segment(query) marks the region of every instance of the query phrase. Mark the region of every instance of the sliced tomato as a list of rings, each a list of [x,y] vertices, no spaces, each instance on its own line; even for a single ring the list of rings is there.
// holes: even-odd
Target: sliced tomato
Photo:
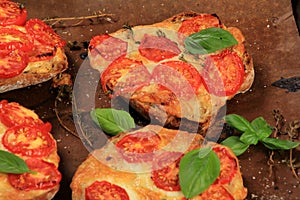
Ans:
[[[12,174],[8,174],[8,179],[10,184],[15,188],[19,190],[29,191],[32,190],[40,190],[49,189],[54,187],[58,185],[61,180],[61,175],[54,164],[38,159],[32,158],[25,161],[29,168],[34,173]]]
[[[28,109],[15,102],[8,102],[7,100],[4,100],[0,101],[0,120],[5,126],[10,127],[18,125],[36,125],[43,124],[43,122],[39,119],[38,115],[31,110]]]
[[[179,180],[179,167],[180,159],[182,158],[183,154],[179,152],[165,152],[160,155],[154,159],[153,169],[151,173],[151,178],[157,187],[166,191],[179,191],[181,190]]]
[[[216,181],[215,181],[216,183],[225,184],[230,182],[236,174],[237,172],[237,163],[234,157],[230,154],[226,148],[222,147],[214,147],[213,150],[216,153],[220,160],[220,174]]]
[[[201,199],[206,200],[206,199],[213,200],[234,200],[233,196],[228,192],[225,188],[218,184],[213,184],[205,191],[200,195]]]
[[[0,24],[1,26],[14,25],[19,25],[21,26],[25,24],[27,16],[27,10],[20,4],[10,1],[0,1]]]
[[[85,200],[129,200],[129,197],[125,189],[119,186],[106,181],[95,181],[94,183],[89,186],[85,189]]]
[[[173,92],[180,97],[184,97],[189,98],[196,94],[198,90],[202,83],[202,79],[200,73],[190,64],[186,62],[180,61],[168,61],[162,63],[155,67],[152,73],[152,77],[154,82],[158,84],[162,85],[169,89]]]
[[[202,14],[188,19],[184,21],[183,21],[178,31],[180,33],[186,36],[188,36],[192,34],[200,31],[207,28],[214,27],[220,27],[222,26],[220,21],[218,17],[214,15],[208,14]]]
[[[141,43],[138,49],[141,55],[152,61],[157,62],[161,61],[162,60],[171,58],[180,54],[181,52],[177,44],[173,41],[165,37],[161,36],[154,36],[147,34],[145,34],[141,41]]]
[[[14,50],[19,49],[23,51],[30,51],[33,47],[33,39],[24,32],[22,32],[18,26],[6,26],[0,28],[0,49],[3,50]]]
[[[25,27],[27,31],[32,37],[38,41],[43,45],[48,45],[58,47],[62,47],[65,45],[65,41],[63,41],[59,35],[49,26],[41,20],[39,19],[31,19],[26,22]]]
[[[39,61],[48,60],[52,59],[56,54],[57,48],[55,46],[44,44],[39,43],[41,42],[36,41],[34,42],[34,46],[32,50],[33,51],[28,52],[29,60],[29,62],[35,62]]]
[[[51,123],[47,123],[41,126],[36,126],[24,125],[14,126],[6,130],[6,131],[2,139],[3,146],[13,153],[25,156],[40,157],[49,155],[55,147],[55,142],[51,136],[49,132],[49,128],[51,129]]]
[[[127,46],[128,46],[127,42],[115,37],[113,37],[107,34],[102,34],[104,35],[99,35],[92,38],[89,45],[89,49],[91,54],[91,56],[97,56],[98,54],[102,56],[105,60],[109,61],[113,61],[120,57],[125,55],[127,52]]]
[[[25,53],[19,50],[10,51],[6,50],[8,51],[0,51],[0,78],[10,78],[18,75],[23,72],[23,70],[27,67],[28,61],[28,55]]]
[[[204,85],[209,93],[219,96],[229,96],[234,94],[238,91],[244,80],[244,66],[242,61],[240,57],[234,52],[228,50],[224,50],[224,51],[216,55],[212,55],[206,59],[204,69],[202,74],[204,81]]]
[[[124,57],[120,57],[109,65],[101,74],[101,83],[103,90],[105,93],[109,92],[113,92],[114,95],[119,95],[123,93],[127,93],[134,92],[138,88],[149,83],[151,76],[149,72],[145,66],[139,61],[134,60]]]
[[[116,146],[123,157],[127,162],[134,163],[151,161],[153,158],[154,153],[158,148],[159,143],[160,141],[160,137],[156,134],[152,132],[135,132],[137,133],[127,135],[125,136],[120,140],[116,143]]]

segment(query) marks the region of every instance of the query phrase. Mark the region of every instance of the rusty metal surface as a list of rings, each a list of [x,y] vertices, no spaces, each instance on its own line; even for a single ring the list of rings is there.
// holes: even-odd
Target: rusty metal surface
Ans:
[[[279,109],[288,121],[300,119],[300,92],[290,92],[270,85],[281,77],[300,76],[300,63],[299,59],[300,45],[300,39],[294,19],[291,15],[292,10],[290,1],[282,0],[275,1],[267,0],[256,1],[252,0],[233,0],[216,1],[200,0],[196,1],[188,0],[175,1],[171,0],[155,1],[142,0],[138,1],[132,0],[116,0],[112,1],[106,0],[67,0],[63,1],[51,0],[46,1],[30,0],[19,0],[26,5],[30,18],[87,16],[97,12],[104,14],[113,14],[112,18],[102,20],[92,25],[87,24],[74,27],[69,26],[55,28],[62,38],[68,41],[77,41],[81,46],[83,41],[88,41],[91,37],[101,33],[117,31],[125,24],[134,25],[151,24],[165,19],[180,12],[192,10],[196,12],[211,13],[216,13],[225,25],[239,27],[245,35],[248,49],[253,58],[256,74],[254,84],[249,92],[237,96],[227,103],[227,112],[239,114],[250,120],[262,115],[271,125],[275,123],[272,114],[273,109]],[[63,177],[60,190],[54,199],[71,200],[71,192],[69,186],[73,175],[77,167],[86,157],[88,152],[80,140],[62,127],[57,120],[54,110],[56,93],[50,89],[51,81],[40,85],[0,94],[0,98],[18,102],[34,110],[46,121],[50,121],[53,125],[53,134],[58,143],[58,150],[61,157],[60,167]],[[248,199],[300,199],[300,186],[287,164],[282,161],[281,157],[275,157],[276,161],[271,177],[268,163],[269,153],[263,146],[252,147],[245,153],[239,157],[245,185],[249,191]],[[68,47],[65,48],[69,61],[70,72],[75,79],[77,71],[82,65],[86,65],[79,55],[86,50],[71,51]],[[76,132],[72,119],[71,104],[61,104],[58,108],[64,124],[72,130]],[[108,107],[110,102],[100,92],[97,97],[97,106]],[[98,76],[97,72],[89,68],[91,79]],[[93,101],[95,97],[86,97],[86,102]]]

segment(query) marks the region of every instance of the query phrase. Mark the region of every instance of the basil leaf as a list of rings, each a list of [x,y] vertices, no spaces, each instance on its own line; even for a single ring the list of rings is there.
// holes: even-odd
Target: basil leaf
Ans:
[[[240,137],[240,141],[244,142],[245,144],[252,145],[250,144],[256,145],[258,143],[259,139],[255,132],[251,131],[245,131]]]
[[[258,135],[259,140],[261,140],[268,137],[272,134],[272,130],[269,124],[265,121],[263,117],[259,117],[255,119],[251,122],[252,127],[255,129],[256,133],[257,137]]]
[[[208,147],[203,147],[199,150],[198,155],[199,158],[203,158],[209,154],[210,152],[211,150],[212,152],[212,147],[210,146],[206,146]]]
[[[262,140],[262,143],[268,148],[272,150],[287,150],[295,148],[300,145],[300,142],[293,142],[288,140],[284,140],[273,138],[266,138]]]
[[[239,44],[238,43],[237,41],[231,33],[221,28],[213,27],[212,28],[208,28],[193,34],[186,38],[184,42],[186,48],[190,53],[195,54],[206,54],[214,52],[218,50]]]
[[[229,137],[223,141],[222,140],[221,144],[226,146],[230,148],[236,156],[238,156],[242,154],[248,149],[249,145],[244,143],[245,142],[240,141],[239,137],[237,136],[231,136]]]
[[[203,192],[216,180],[220,173],[220,161],[218,157],[214,151],[210,151],[205,157],[200,158],[199,155],[200,149],[196,149],[187,153],[180,161],[179,170],[179,178],[181,189],[183,193],[186,198],[191,198]]]
[[[235,128],[240,131],[244,132],[246,131],[250,131],[254,132],[255,131],[249,121],[244,118],[243,117],[236,114],[230,114],[225,117],[225,119],[226,123],[230,125],[231,127]]]
[[[0,150],[0,172],[2,173],[6,173],[21,174],[27,172],[32,172],[28,167],[24,160],[17,156],[11,153],[6,151]]]
[[[103,131],[107,133],[107,134],[116,135],[121,132],[128,130],[135,127],[134,119],[132,118],[128,112],[122,110],[118,110],[110,108],[96,108],[90,112],[91,117],[95,123],[99,125],[103,130]]]

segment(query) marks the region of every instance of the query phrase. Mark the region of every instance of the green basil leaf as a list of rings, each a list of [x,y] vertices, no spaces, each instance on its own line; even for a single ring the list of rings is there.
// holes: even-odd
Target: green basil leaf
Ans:
[[[24,160],[17,156],[11,153],[6,151],[0,150],[0,172],[2,173],[6,173],[21,174],[27,172],[32,172],[28,167]]]
[[[228,124],[232,127],[238,130],[243,132],[247,131],[251,131],[254,132],[254,129],[249,121],[241,116],[240,116],[236,114],[230,114],[226,116],[225,115],[225,120],[227,124]]]
[[[181,160],[179,167],[179,178],[181,189],[183,193],[186,198],[191,198],[203,192],[216,180],[220,173],[220,161],[218,157],[214,151],[210,151],[205,157],[200,158],[199,155],[200,149],[196,149],[187,153]]]
[[[231,136],[229,137],[223,141],[222,140],[221,144],[226,146],[230,148],[231,148],[231,149],[234,153],[237,157],[238,156],[242,154],[248,149],[249,145],[244,143],[245,142],[240,141],[240,138],[237,136]]]
[[[263,117],[258,117],[252,121],[251,124],[252,126],[256,131],[262,128],[269,127],[270,127],[268,123],[267,123]]]
[[[251,145],[251,144],[256,145],[258,143],[259,139],[255,132],[251,131],[245,131],[240,137],[240,141],[241,141],[246,144]]]
[[[300,142],[295,142],[287,140],[283,140],[274,138],[266,138],[262,140],[262,143],[268,148],[272,150],[287,150],[295,148],[300,145]]]
[[[272,130],[269,124],[265,121],[263,117],[259,117],[255,119],[251,122],[252,127],[254,128],[259,139],[260,140],[261,140],[268,137],[272,134]]]
[[[239,44],[238,43],[237,41],[231,33],[221,28],[213,27],[212,28],[208,28],[193,34],[186,38],[184,42],[186,48],[190,53],[195,54],[206,54],[214,52],[218,50]]]
[[[102,130],[108,134],[115,135],[119,134],[121,132],[128,130],[132,128],[135,128],[135,124],[134,120],[130,115],[128,112],[122,110],[118,110],[110,108],[96,108],[90,112],[91,117],[95,123],[99,125]]]

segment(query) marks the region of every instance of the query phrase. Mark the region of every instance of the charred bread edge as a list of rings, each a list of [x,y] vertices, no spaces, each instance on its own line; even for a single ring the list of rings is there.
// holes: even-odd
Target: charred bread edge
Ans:
[[[17,89],[29,86],[38,84],[49,80],[54,77],[58,74],[66,70],[68,67],[67,57],[66,56],[63,49],[59,48],[58,47],[56,54],[51,60],[41,61],[39,62],[52,62],[52,67],[48,72],[38,73],[34,72],[33,74],[30,70],[26,72],[24,72],[14,77],[5,79],[0,79],[0,93],[3,93],[8,91]]]

